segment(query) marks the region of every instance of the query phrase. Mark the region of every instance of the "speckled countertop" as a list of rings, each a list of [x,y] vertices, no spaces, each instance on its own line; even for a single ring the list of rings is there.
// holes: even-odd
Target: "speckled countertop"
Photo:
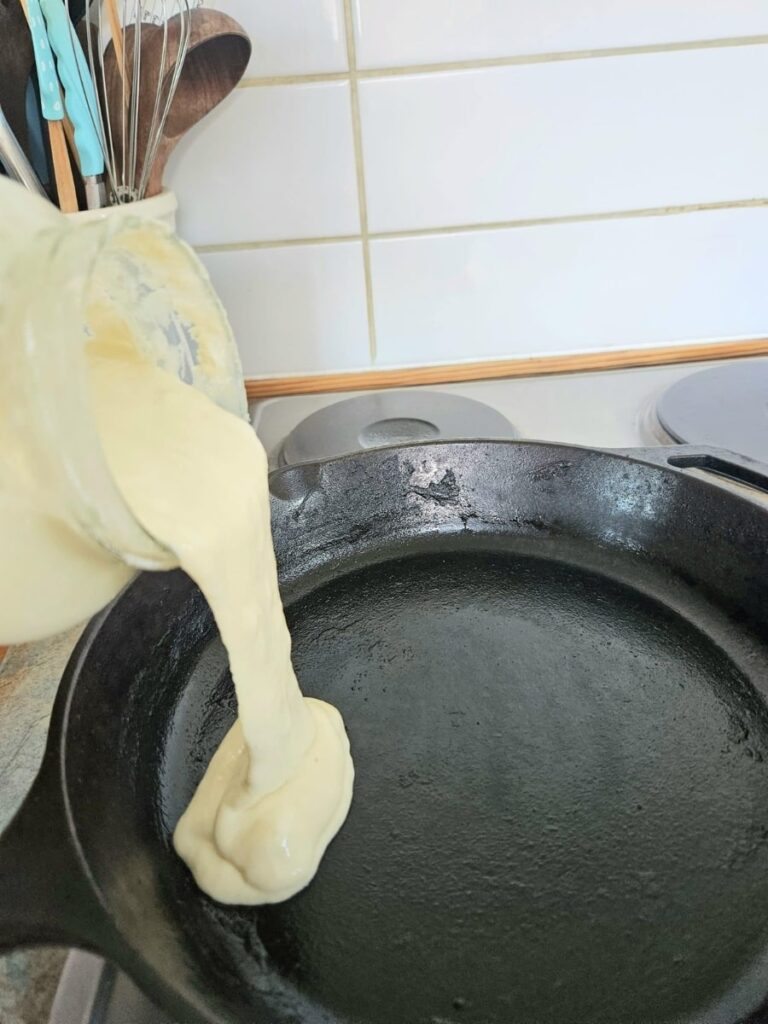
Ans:
[[[49,641],[11,648],[0,670],[0,831],[4,828],[24,798],[39,767],[46,739],[51,708],[63,670],[81,631],[79,627]],[[66,952],[60,949],[20,951],[0,959],[0,1021],[4,1024],[46,1024]]]

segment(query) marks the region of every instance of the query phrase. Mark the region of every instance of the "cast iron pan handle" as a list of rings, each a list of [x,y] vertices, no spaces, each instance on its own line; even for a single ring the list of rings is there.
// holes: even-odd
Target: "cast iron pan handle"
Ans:
[[[764,493],[768,493],[768,468],[762,463],[745,456],[721,449],[688,445],[647,448],[623,449],[615,453],[636,459],[680,471],[695,469],[704,471],[712,475],[749,486]]]
[[[109,955],[113,927],[89,879],[69,828],[58,772],[50,763],[52,757],[46,754],[46,761],[27,798],[0,838],[0,952],[31,945],[56,944],[72,945]]]

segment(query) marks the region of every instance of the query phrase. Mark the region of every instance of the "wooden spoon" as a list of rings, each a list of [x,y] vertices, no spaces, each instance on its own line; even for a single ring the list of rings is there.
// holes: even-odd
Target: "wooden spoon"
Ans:
[[[169,156],[183,135],[229,95],[243,76],[251,54],[251,42],[245,30],[232,18],[221,12],[200,8],[191,10],[189,44],[167,120],[149,172],[146,193],[147,198],[160,193],[165,169]],[[140,180],[147,152],[153,109],[158,90],[166,93],[176,66],[180,29],[180,23],[177,15],[169,21],[165,63],[161,69],[163,30],[156,26],[141,26],[141,72],[136,180]],[[104,57],[104,71],[114,134],[119,135],[124,98],[123,84],[114,48],[110,42]],[[131,72],[135,42],[135,26],[127,26],[124,35],[125,67]],[[120,139],[116,138],[116,155],[120,166]]]

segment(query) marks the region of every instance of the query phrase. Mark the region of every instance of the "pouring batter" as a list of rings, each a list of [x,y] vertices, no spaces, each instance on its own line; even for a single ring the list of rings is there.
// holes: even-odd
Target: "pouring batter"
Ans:
[[[174,845],[203,890],[223,903],[260,904],[285,900],[310,883],[327,846],[344,821],[350,805],[354,772],[345,729],[338,711],[323,701],[303,697],[291,665],[291,642],[280,599],[271,538],[266,456],[251,427],[163,370],[96,349],[89,358],[92,399],[102,441],[111,470],[135,516],[155,539],[173,552],[208,600],[228,653],[239,706],[239,717],[219,748],[174,834]]]

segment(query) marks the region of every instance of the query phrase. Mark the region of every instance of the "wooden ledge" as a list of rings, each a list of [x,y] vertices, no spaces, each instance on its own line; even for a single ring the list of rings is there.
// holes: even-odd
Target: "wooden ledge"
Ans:
[[[413,367],[401,369],[383,369],[279,378],[251,378],[245,381],[248,399],[393,388],[404,388],[421,385],[439,385],[498,379],[625,369],[660,365],[670,365],[768,355],[768,338],[746,341],[639,348],[609,351]]]

